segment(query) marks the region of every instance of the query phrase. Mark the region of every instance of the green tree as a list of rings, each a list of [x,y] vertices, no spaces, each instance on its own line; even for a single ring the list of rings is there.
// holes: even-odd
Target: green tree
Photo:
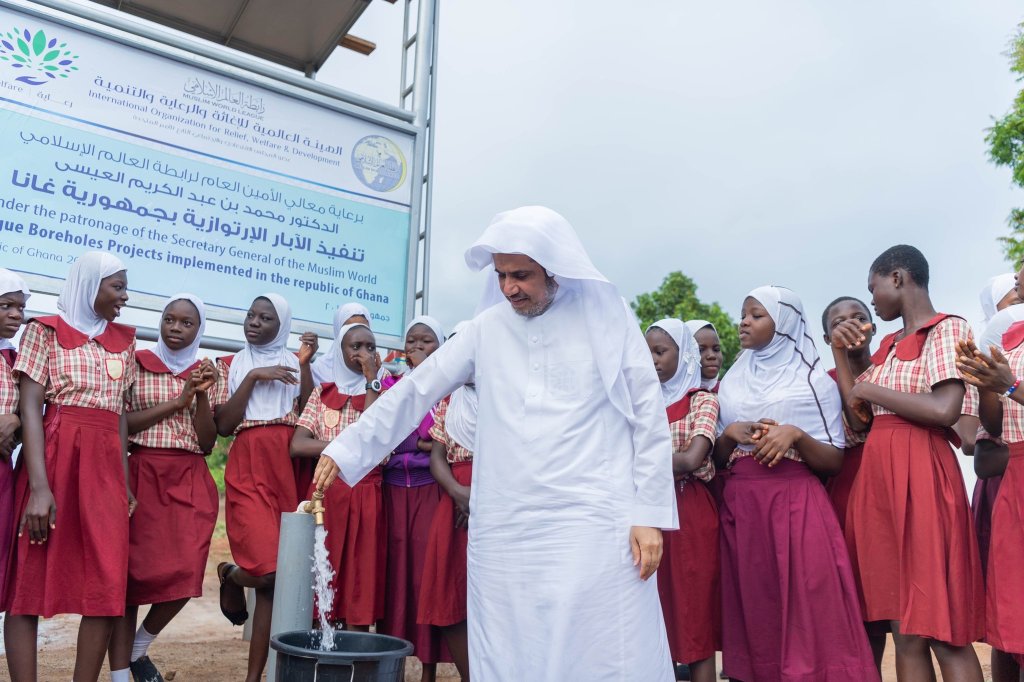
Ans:
[[[986,141],[989,145],[989,157],[997,166],[1006,166],[1011,169],[1013,181],[1019,186],[1024,187],[1024,89],[1017,94],[1010,111],[1001,118],[994,121],[994,125],[987,130]],[[1015,265],[1024,255],[1024,210],[1016,208],[1011,211],[1007,221],[1011,234],[999,238],[1005,257]],[[1010,69],[1018,82],[1024,81],[1024,22],[1017,27],[1007,52],[1010,62]]]
[[[697,295],[697,286],[693,280],[678,270],[667,275],[659,288],[655,291],[639,295],[631,305],[641,323],[643,329],[659,319],[672,317],[684,320],[703,319],[712,322],[718,331],[723,351],[723,374],[733,363],[740,349],[736,322],[715,302],[709,304],[700,300]]]

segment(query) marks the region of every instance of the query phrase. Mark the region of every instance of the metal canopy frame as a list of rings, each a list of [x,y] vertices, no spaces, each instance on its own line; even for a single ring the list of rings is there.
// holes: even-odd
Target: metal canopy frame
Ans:
[[[398,107],[317,82],[313,71],[301,76],[293,70],[212,42],[103,6],[111,3],[82,4],[64,0],[0,0],[0,5],[173,59],[210,69],[249,83],[414,135],[414,152],[411,167],[412,194],[406,302],[406,323],[419,311],[426,313],[428,299],[431,198],[437,43],[437,0],[404,0],[402,79]],[[206,337],[203,346],[228,351],[241,349],[242,344],[236,340]],[[402,347],[405,338],[379,335],[380,346]],[[139,339],[154,341],[158,338],[158,328],[138,327]],[[142,305],[136,307],[159,312],[155,304],[163,303],[140,295]],[[238,314],[209,318],[239,324],[245,316]],[[321,334],[332,332],[330,323],[311,329]],[[59,293],[48,281],[39,289],[46,293]]]

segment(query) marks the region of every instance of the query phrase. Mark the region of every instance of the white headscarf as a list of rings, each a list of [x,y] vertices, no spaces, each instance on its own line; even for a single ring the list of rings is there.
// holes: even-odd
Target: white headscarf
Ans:
[[[370,329],[367,325],[360,322],[341,326],[336,333],[337,337],[332,345],[331,354],[332,358],[333,376],[332,380],[337,387],[340,393],[347,395],[361,395],[365,393],[366,380],[364,375],[360,372],[354,372],[345,364],[343,349],[344,338],[350,330],[359,327]]]
[[[334,313],[333,322],[334,338],[332,342],[332,348],[341,342],[339,334],[348,319],[354,316],[363,316],[369,323],[370,317],[368,309],[364,306],[356,302],[348,302],[338,307]],[[316,359],[310,366],[315,385],[334,381],[334,352],[329,352]]]
[[[471,451],[475,449],[475,440],[478,404],[478,396],[475,386],[470,383],[455,390],[451,395],[448,408],[445,417],[445,430],[456,442]],[[457,334],[464,329],[468,322],[462,321],[454,326],[449,338]]]
[[[470,268],[477,271],[493,266],[493,254],[521,254],[530,257],[558,281],[560,290],[578,290],[583,302],[587,329],[579,331],[593,343],[593,354],[607,394],[613,405],[630,420],[634,417],[632,401],[622,373],[627,334],[638,326],[636,319],[616,289],[592,263],[575,231],[565,218],[547,207],[528,206],[497,214],[482,235],[464,254]],[[507,304],[495,276],[490,276],[476,313],[499,304]]]
[[[747,294],[764,307],[775,322],[775,336],[768,345],[759,350],[744,350],[722,380],[719,391],[720,413],[719,429],[737,421],[757,421],[763,418],[773,419],[779,423],[795,425],[816,440],[841,448],[845,445],[841,414],[841,403],[836,383],[825,373],[808,328],[801,301],[790,289],[764,285]],[[754,446],[739,446],[749,450]]]
[[[674,318],[666,318],[658,321],[649,326],[646,331],[657,328],[666,333],[676,344],[678,351],[678,364],[674,376],[665,382],[661,383],[661,388],[666,408],[681,400],[689,391],[701,386],[701,368],[698,347],[692,335],[682,321]]]
[[[1020,305],[1013,305],[995,313],[989,322],[977,344],[978,349],[986,355],[990,354],[990,346],[995,346],[1003,351],[1002,337],[1011,325],[1024,319],[1024,304]]]
[[[685,322],[687,328],[691,335],[695,338],[696,334],[704,328],[709,327],[718,335],[717,329],[714,324],[707,320],[696,319]],[[718,382],[718,376],[710,379],[701,378],[701,387],[707,389],[713,388]],[[698,355],[699,353],[699,344],[698,346]]]
[[[1014,273],[1006,273],[991,277],[981,291],[979,297],[984,317],[984,322],[988,323],[997,312],[997,305],[1008,293],[1016,288],[1016,281]]]
[[[195,339],[189,346],[177,351],[168,348],[161,334],[158,339],[153,352],[175,376],[194,365],[205,328],[206,319],[204,303],[196,296],[189,293],[179,293],[170,297],[165,304],[164,311],[173,303],[180,300],[188,301],[197,309],[199,316],[199,327]]]
[[[418,324],[422,324],[430,328],[436,337],[439,344],[443,344],[445,340],[444,329],[440,322],[435,318],[428,315],[420,315],[413,318],[406,326],[404,335],[407,336],[412,327]]]
[[[235,355],[230,367],[228,379],[229,394],[233,395],[248,373],[254,368],[283,365],[299,370],[298,358],[286,348],[291,326],[291,313],[289,304],[281,295],[269,293],[257,297],[270,300],[280,320],[280,329],[272,341],[262,346],[256,346],[246,342],[242,350]],[[255,384],[246,408],[245,419],[265,421],[281,418],[292,410],[294,401],[300,392],[300,385],[275,381],[260,381]]]
[[[108,322],[95,312],[94,305],[100,286],[101,280],[127,268],[120,259],[106,252],[90,251],[81,255],[71,267],[58,298],[57,305],[60,317],[70,326],[92,339],[102,334],[106,329]]]
[[[31,295],[31,293],[26,283],[20,276],[13,272],[4,268],[0,268],[0,295],[17,292],[21,292],[24,296],[26,303]],[[0,341],[0,350],[15,348],[9,339],[2,338]]]

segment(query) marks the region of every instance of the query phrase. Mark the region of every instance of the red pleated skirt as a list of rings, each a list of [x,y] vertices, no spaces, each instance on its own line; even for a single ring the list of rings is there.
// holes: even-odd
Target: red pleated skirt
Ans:
[[[784,458],[771,470],[749,457],[743,457],[734,463],[720,514],[723,611],[723,657],[725,674],[745,682],[860,682],[879,679],[861,617],[853,575],[842,533],[824,487],[805,464]]]
[[[379,628],[379,632],[409,640],[414,646],[413,654],[426,664],[452,660],[442,642],[439,628],[416,623],[430,527],[443,493],[436,482],[411,488],[383,483],[385,515],[388,529],[385,612]]]
[[[978,479],[974,489],[971,504],[971,510],[975,532],[978,544],[983,577],[987,576],[987,566],[991,533],[991,521],[993,506],[1000,487],[1002,476],[995,476],[985,479]]]
[[[861,468],[851,492],[846,527],[846,537],[859,586],[862,606],[867,621],[899,621],[901,633],[928,637],[960,647],[985,637],[985,600],[979,554],[960,467],[942,429],[921,426],[893,415],[882,415],[875,418],[865,446]]]
[[[450,496],[443,493],[430,526],[418,611],[418,623],[427,625],[448,626],[465,621],[467,617],[467,557],[468,529],[455,527],[458,509]],[[472,477],[472,461],[452,463],[451,468],[454,477],[460,485],[470,486]]]
[[[318,458],[298,457],[292,459],[293,474],[296,482],[296,493],[298,501],[309,500],[312,491],[311,486]]]
[[[3,601],[2,594],[5,586],[11,547],[16,526],[15,516],[14,489],[15,474],[10,462],[0,462],[0,605]]]
[[[992,508],[992,529],[987,579],[987,641],[998,650],[1024,655],[1024,443],[1010,444],[1010,458]]]
[[[226,529],[232,556],[236,564],[254,576],[261,576],[276,572],[281,512],[296,512],[299,501],[289,449],[294,427],[280,424],[248,428],[238,433],[229,451],[225,474],[225,495]]]
[[[135,447],[129,458],[129,472],[132,489],[138,501],[138,507],[130,522],[130,542],[127,604],[134,606],[159,603],[201,596],[204,575],[212,536],[218,514],[218,492],[203,455],[182,450]]]
[[[387,531],[383,505],[382,475],[379,467],[374,469],[354,487],[350,487],[339,479],[326,490],[324,502],[325,511],[324,526],[327,531],[326,542],[329,557],[336,574],[334,581],[335,599],[330,617],[333,622],[365,626],[372,625],[384,617],[387,546]],[[306,498],[310,500],[315,487],[311,484]]]
[[[721,607],[719,541],[719,512],[708,486],[701,481],[687,480],[682,486],[675,484],[680,530],[663,532],[664,548],[662,561],[657,572],[658,587],[673,661],[691,663],[708,658],[721,648]]]
[[[29,532],[14,540],[10,558],[4,609],[15,615],[35,615],[47,617],[62,613],[72,613],[87,616],[119,616],[124,614],[127,578],[129,539],[128,503],[119,429],[119,415],[111,411],[48,404],[44,419],[46,476],[57,507],[55,525],[42,545],[29,545]],[[15,518],[20,519],[27,507],[30,495],[27,469],[22,462],[18,468],[15,487]]]
[[[855,479],[860,469],[863,453],[863,443],[859,445],[845,449],[842,467],[837,475],[828,479],[825,485],[829,497],[836,511],[837,518],[841,528],[845,528],[849,497]]]

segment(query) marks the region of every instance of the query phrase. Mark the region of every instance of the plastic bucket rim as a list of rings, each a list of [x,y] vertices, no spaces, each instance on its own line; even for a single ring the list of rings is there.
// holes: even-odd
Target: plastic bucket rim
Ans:
[[[370,652],[324,651],[297,646],[280,640],[281,637],[294,636],[311,636],[317,630],[296,630],[277,633],[271,637],[271,648],[278,653],[301,658],[320,660],[327,662],[339,662],[385,660],[407,657],[412,654],[414,647],[411,642],[394,636],[375,633],[346,631],[337,633],[358,638],[371,637],[375,639],[389,640],[399,646],[392,650],[380,652]]]

